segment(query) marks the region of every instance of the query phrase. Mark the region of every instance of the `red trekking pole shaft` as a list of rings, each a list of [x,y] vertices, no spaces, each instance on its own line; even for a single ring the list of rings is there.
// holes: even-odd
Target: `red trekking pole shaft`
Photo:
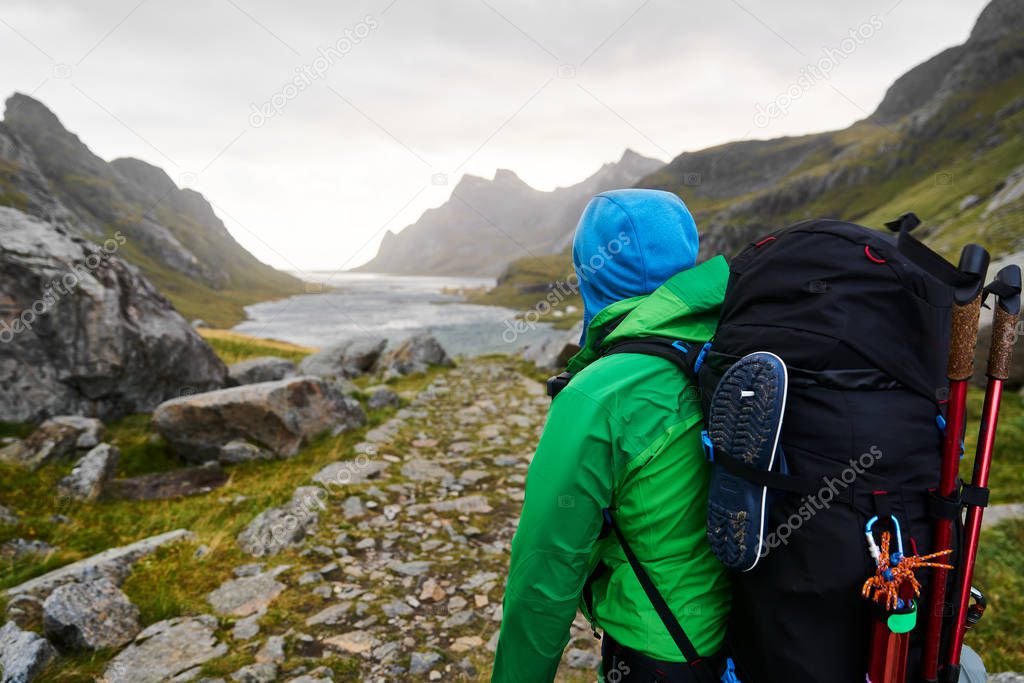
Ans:
[[[1001,270],[986,291],[997,294],[992,331],[992,339],[987,371],[988,379],[971,488],[983,494],[980,499],[971,501],[967,508],[965,527],[963,560],[957,577],[956,606],[953,616],[953,628],[950,645],[946,658],[947,667],[944,673],[944,680],[956,682],[959,678],[960,658],[967,622],[967,614],[971,591],[971,586],[979,542],[984,508],[987,503],[987,488],[993,453],[1004,381],[1009,378],[1017,323],[1020,315],[1021,271],[1020,266],[1012,265]]]
[[[976,276],[975,285],[955,291],[951,343],[948,366],[949,390],[938,493],[941,498],[951,499],[958,486],[962,438],[965,430],[966,404],[968,383],[972,376],[985,277],[989,261],[988,252],[978,245],[971,244],[964,247],[959,264],[959,271]],[[922,678],[927,683],[937,682],[948,569],[934,568],[932,574],[930,591],[925,612],[926,626],[922,665]],[[933,540],[933,551],[948,550],[951,546],[953,519],[936,519]]]

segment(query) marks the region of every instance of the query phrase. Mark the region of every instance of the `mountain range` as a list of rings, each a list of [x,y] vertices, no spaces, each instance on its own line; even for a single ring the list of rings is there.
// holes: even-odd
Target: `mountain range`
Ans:
[[[18,92],[7,100],[3,120],[0,124],[0,206],[8,206],[99,243],[117,236],[117,256],[139,267],[184,316],[227,327],[245,318],[245,304],[302,292],[302,282],[259,261],[233,238],[208,202],[198,191],[179,189],[164,170],[135,158],[121,158],[108,162],[95,155],[76,135],[68,131],[46,105]]]
[[[632,182],[618,185],[668,190],[679,194],[693,211],[702,235],[701,258],[735,253],[753,238],[805,218],[821,217],[851,220],[876,228],[907,211],[915,211],[926,223],[920,233],[939,251],[952,258],[965,241],[980,241],[998,257],[1024,248],[1024,0],[994,0],[982,11],[966,43],[945,50],[897,78],[873,113],[845,129],[777,139],[739,141],[681,155]],[[566,244],[591,189],[562,204],[563,210],[538,223],[531,207],[518,214],[519,204],[510,201],[501,209],[500,231],[463,203],[490,209],[488,201],[468,194],[473,189],[503,195],[499,186],[521,182],[507,171],[490,181],[467,179],[449,203],[383,243],[380,255],[364,269],[392,272],[491,274],[507,254],[522,253],[510,241],[529,245],[531,254],[509,263],[499,278],[497,295],[480,301],[515,304],[571,272]],[[412,254],[429,253],[433,256],[413,266]],[[444,260],[441,254],[459,254]]]
[[[356,269],[361,271],[413,275],[498,276],[516,255],[542,255],[560,251],[567,245],[582,209],[593,195],[606,190],[630,186],[663,165],[661,161],[642,156],[628,149],[617,162],[604,164],[598,171],[579,183],[546,192],[531,187],[510,170],[499,169],[491,180],[471,175],[463,176],[444,205],[425,212],[418,221],[396,234],[388,231],[375,258]]]

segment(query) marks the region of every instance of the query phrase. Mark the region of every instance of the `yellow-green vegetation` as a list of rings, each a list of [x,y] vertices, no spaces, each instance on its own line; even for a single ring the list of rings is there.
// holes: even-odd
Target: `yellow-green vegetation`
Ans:
[[[992,504],[1024,502],[1024,400],[1018,393],[1009,391],[1004,394],[1001,405],[995,452],[993,458],[989,484]],[[969,481],[972,473],[977,439],[977,421],[981,414],[984,392],[980,389],[972,387],[969,393],[968,413],[969,425],[965,441],[965,455],[961,463],[960,476]]]
[[[975,631],[968,631],[966,642],[981,654],[989,672],[1024,671],[1024,647],[1022,647],[1021,617],[1024,609],[1024,520],[1016,519],[1004,522],[983,532],[974,582],[985,593],[989,606],[982,621]]]
[[[290,360],[297,363],[309,354],[314,353],[315,349],[275,340],[254,337],[226,330],[210,328],[198,328],[198,332],[215,351],[220,358],[228,365],[244,360],[264,356],[276,356]]]
[[[470,293],[466,299],[470,303],[500,306],[526,312],[534,311],[539,321],[552,323],[556,329],[569,329],[583,316],[582,300],[574,286],[577,282],[572,268],[569,250],[561,253],[516,260],[510,265],[495,287],[487,291]]]
[[[229,467],[229,480],[224,486],[206,494],[168,501],[102,501],[86,504],[60,498],[54,494],[57,481],[71,470],[71,463],[49,465],[35,472],[0,464],[0,502],[20,516],[18,524],[0,528],[0,543],[17,537],[42,540],[60,549],[43,559],[0,560],[0,590],[98,552],[181,527],[196,533],[197,541],[166,547],[137,563],[123,590],[140,609],[144,625],[182,614],[198,614],[210,612],[204,596],[232,576],[232,568],[253,561],[236,547],[235,536],[262,510],[287,503],[297,486],[308,485],[310,476],[328,463],[352,457],[352,447],[368,429],[380,423],[392,410],[371,412],[369,427],[335,437],[322,436],[291,459],[240,464]],[[107,439],[123,451],[118,476],[130,476],[182,467],[182,463],[171,455],[162,439],[152,431],[148,415],[138,415],[109,424]],[[92,681],[102,670],[112,652],[63,657],[41,680],[65,683]],[[251,657],[227,656],[206,666],[205,673],[222,676],[251,661]],[[419,391],[441,371],[436,370],[424,375],[394,380],[389,384],[398,392]],[[298,560],[294,552],[284,551],[269,564],[293,564]],[[5,435],[24,435],[29,429],[14,425],[3,425]],[[335,663],[339,674],[351,665],[339,658]]]
[[[117,255],[139,267],[163,295],[167,297],[179,312],[188,320],[200,319],[211,325],[221,328],[229,328],[246,319],[245,306],[260,302],[272,300],[304,292],[304,287],[299,280],[261,264],[260,273],[248,273],[244,268],[231,272],[230,286],[219,290],[185,274],[169,268],[149,256],[130,239],[118,248]],[[112,235],[117,231],[113,229],[108,232]]]

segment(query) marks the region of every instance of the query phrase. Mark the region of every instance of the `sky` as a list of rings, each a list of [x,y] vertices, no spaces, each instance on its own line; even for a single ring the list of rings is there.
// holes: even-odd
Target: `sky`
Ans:
[[[629,148],[667,162],[680,153],[744,138],[769,138],[842,128],[871,113],[894,78],[938,52],[965,40],[985,0],[705,0],[294,0],[286,3],[262,0],[0,0],[0,95],[21,91],[42,101],[97,154],[107,160],[130,155],[162,167],[177,184],[201,191],[238,241],[262,260],[284,269],[303,271],[348,269],[371,258],[386,230],[396,232],[415,221],[426,208],[441,205],[464,173],[492,178],[497,168],[509,168],[534,187],[547,190],[577,182]]]

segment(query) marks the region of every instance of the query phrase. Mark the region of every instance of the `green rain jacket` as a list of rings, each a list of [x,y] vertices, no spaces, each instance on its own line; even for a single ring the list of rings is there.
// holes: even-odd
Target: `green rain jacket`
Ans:
[[[599,358],[601,349],[624,339],[658,335],[701,344],[713,337],[728,276],[728,265],[718,257],[674,276],[652,294],[620,301],[600,311],[589,327],[584,348],[570,360],[569,371],[578,373],[552,403],[546,426],[528,472],[522,516],[514,539],[492,681],[538,683],[553,680],[579,605],[596,630],[601,628],[623,645],[664,661],[684,661],[611,533],[601,540],[602,510],[610,506],[627,539],[699,653],[712,656],[722,646],[732,590],[726,571],[713,555],[706,541],[705,525],[710,466],[705,460],[700,438],[703,422],[698,393],[677,366],[664,358],[638,354],[620,354]],[[580,600],[584,583],[600,561],[608,568],[592,585],[592,614]]]

